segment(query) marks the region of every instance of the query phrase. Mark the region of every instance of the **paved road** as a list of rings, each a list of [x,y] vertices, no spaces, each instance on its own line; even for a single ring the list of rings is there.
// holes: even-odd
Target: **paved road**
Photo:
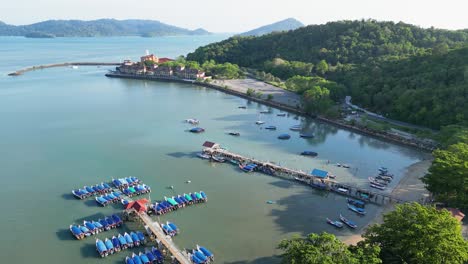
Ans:
[[[255,79],[249,78],[244,79],[224,80],[216,80],[212,83],[219,85],[225,85],[229,86],[229,88],[239,92],[246,93],[248,88],[254,89],[256,92],[260,92],[264,95],[261,97],[265,100],[268,94],[274,95],[272,101],[287,105],[294,108],[301,104],[301,99],[299,95],[295,93],[289,91],[263,82]]]

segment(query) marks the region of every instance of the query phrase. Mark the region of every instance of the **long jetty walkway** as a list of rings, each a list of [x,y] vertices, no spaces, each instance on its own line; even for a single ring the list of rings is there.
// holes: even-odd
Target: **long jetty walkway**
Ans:
[[[227,159],[236,160],[239,164],[244,163],[252,163],[257,165],[260,169],[260,171],[268,171],[270,175],[284,177],[293,180],[300,181],[315,188],[326,190],[350,197],[364,200],[378,204],[384,204],[396,202],[398,203],[407,202],[399,198],[386,194],[375,192],[367,189],[363,189],[356,186],[340,183],[332,179],[326,178],[320,178],[302,171],[288,168],[267,162],[257,160],[239,155],[217,147],[210,148],[204,148],[202,151],[212,156],[221,156]]]
[[[63,63],[49,64],[35,66],[27,67],[8,74],[10,76],[16,76],[21,75],[29,71],[32,71],[40,69],[52,68],[56,67],[77,66],[116,66],[120,65],[120,63],[114,62],[67,62]]]
[[[170,238],[171,237],[166,236],[162,229],[149,217],[149,215],[144,212],[138,212],[133,209],[132,208],[131,213],[137,216],[152,233],[170,252],[173,257],[181,264],[190,264],[192,263],[189,258],[187,254],[186,254],[177,247]]]

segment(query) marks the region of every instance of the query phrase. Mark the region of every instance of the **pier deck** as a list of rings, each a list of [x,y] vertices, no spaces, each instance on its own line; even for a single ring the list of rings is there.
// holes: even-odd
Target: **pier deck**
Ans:
[[[280,176],[300,181],[313,187],[318,186],[311,183],[318,183],[326,186],[325,190],[331,191],[346,196],[359,199],[363,199],[361,195],[361,194],[365,194],[369,195],[369,199],[364,199],[366,201],[378,204],[384,204],[394,202],[400,203],[407,202],[397,197],[387,194],[381,193],[366,189],[361,188],[347,184],[340,183],[332,179],[316,177],[308,173],[302,171],[284,167],[268,162],[260,161],[227,151],[227,150],[215,147],[216,148],[207,148],[203,149],[204,152],[213,155],[235,160],[241,163],[253,163],[260,167],[271,169],[275,172],[273,176]],[[346,193],[339,190],[341,188],[345,188],[349,190]]]
[[[169,250],[174,258],[181,264],[190,264],[192,263],[187,255],[185,254],[175,245],[170,237],[166,236],[162,229],[157,225],[153,221],[146,213],[142,212],[137,212],[132,208],[134,214],[140,218],[144,225],[148,227],[157,239],[162,242],[165,247]]]
[[[12,76],[18,76],[23,74],[29,71],[32,71],[40,69],[52,68],[56,67],[77,66],[116,66],[120,65],[120,63],[114,62],[67,62],[63,63],[48,64],[33,66],[25,68],[12,72],[7,75]]]

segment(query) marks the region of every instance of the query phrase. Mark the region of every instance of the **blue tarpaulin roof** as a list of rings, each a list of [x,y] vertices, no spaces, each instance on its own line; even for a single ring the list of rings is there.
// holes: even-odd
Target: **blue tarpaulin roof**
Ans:
[[[327,171],[317,169],[313,169],[311,173],[311,175],[318,177],[323,178],[327,177],[328,173]]]

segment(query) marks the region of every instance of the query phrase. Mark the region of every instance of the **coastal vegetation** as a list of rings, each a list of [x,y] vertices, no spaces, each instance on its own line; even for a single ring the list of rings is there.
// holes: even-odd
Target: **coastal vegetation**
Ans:
[[[214,60],[221,63],[226,62],[235,63],[242,67],[254,68],[285,80],[298,75],[309,77],[319,76],[343,85],[345,89],[343,95],[348,94],[353,96],[353,102],[373,111],[392,118],[438,129],[446,125],[455,124],[466,125],[468,121],[468,110],[463,106],[468,104],[466,93],[467,86],[468,48],[468,31],[464,30],[451,31],[431,28],[425,29],[404,23],[380,22],[373,20],[331,22],[323,25],[312,25],[292,31],[256,37],[235,37],[199,48],[195,52],[188,54],[187,59],[199,61]],[[344,99],[340,97],[332,100]]]
[[[204,29],[191,30],[174,26],[153,20],[139,20],[135,19],[125,20],[103,19],[89,21],[77,20],[49,20],[27,25],[19,25],[21,26],[10,25],[0,22],[0,36],[25,36],[34,32],[38,32],[51,35],[58,37],[91,37],[114,36],[139,36],[150,37],[176,35],[205,35],[210,33]]]
[[[283,263],[301,263],[305,264],[326,263],[425,263],[432,264],[447,263],[462,264],[468,261],[468,242],[464,240],[461,234],[461,225],[447,210],[438,210],[433,207],[423,206],[417,203],[397,205],[395,210],[385,215],[382,224],[376,224],[369,227],[363,235],[364,240],[360,241],[356,246],[346,246],[333,235],[325,233],[320,234],[310,234],[305,238],[295,237],[281,241],[278,247],[284,251],[282,257]]]

